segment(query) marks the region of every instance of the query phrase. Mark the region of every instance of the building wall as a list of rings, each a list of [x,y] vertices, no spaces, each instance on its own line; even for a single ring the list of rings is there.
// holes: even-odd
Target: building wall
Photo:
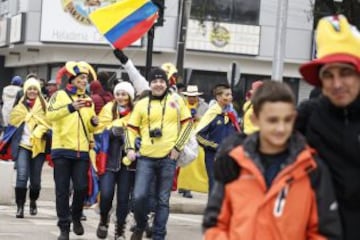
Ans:
[[[47,64],[60,64],[69,60],[85,60],[93,64],[112,66],[116,70],[119,64],[112,54],[111,48],[105,45],[70,44],[40,42],[42,0],[12,0],[8,1],[9,7],[9,16],[15,15],[19,12],[25,12],[26,24],[24,34],[24,43],[11,44],[7,47],[0,49],[0,54],[5,56],[5,68],[15,68],[15,72],[26,72],[31,68],[37,70],[43,77],[50,78],[55,76],[47,76]],[[229,69],[230,64],[234,61],[239,63],[242,74],[269,76],[272,71],[272,57],[274,50],[277,10],[277,0],[261,0],[260,5],[260,12],[259,19],[260,31],[259,54],[255,56],[249,56],[234,54],[192,51],[186,51],[184,63],[186,69],[226,73]],[[300,78],[298,68],[300,64],[310,59],[312,44],[312,32],[311,1],[291,0],[289,4],[286,36],[284,77]],[[163,27],[156,27],[154,45],[153,66],[159,65],[164,62],[175,62],[178,26],[179,0],[166,0],[165,23]],[[124,52],[139,66],[145,66],[146,52],[146,37],[142,47],[129,47]],[[298,93],[300,99],[307,94],[308,88],[301,82]],[[9,54],[14,51],[20,54]]]

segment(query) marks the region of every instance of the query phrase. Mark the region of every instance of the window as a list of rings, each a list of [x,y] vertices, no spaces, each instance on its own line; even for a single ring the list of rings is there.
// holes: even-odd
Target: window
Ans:
[[[199,91],[205,93],[201,96],[208,102],[214,98],[212,94],[212,89],[213,89],[215,85],[223,83],[227,84],[226,76],[226,72],[214,72],[208,71],[194,70],[191,72],[191,76],[189,81],[186,85],[197,85],[199,89]]]
[[[193,0],[192,3],[191,14],[191,18],[194,19],[213,21],[225,22],[252,25],[258,25],[259,23],[260,0],[251,0],[253,1],[245,0],[224,0],[220,1],[216,0]]]

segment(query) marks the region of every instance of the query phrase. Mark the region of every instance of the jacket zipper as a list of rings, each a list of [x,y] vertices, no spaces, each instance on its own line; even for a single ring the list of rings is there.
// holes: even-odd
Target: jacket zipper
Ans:
[[[80,119],[78,119],[78,125],[77,130],[78,128],[77,135],[77,140],[78,146],[77,157],[80,158],[80,124],[79,123]]]
[[[344,109],[344,113],[345,123],[346,126],[349,125],[348,110],[346,109]]]

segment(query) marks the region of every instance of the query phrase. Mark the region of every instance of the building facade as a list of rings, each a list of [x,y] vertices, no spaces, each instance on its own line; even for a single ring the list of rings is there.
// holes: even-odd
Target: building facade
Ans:
[[[107,71],[120,77],[124,76],[118,62],[113,56],[111,48],[91,24],[86,16],[97,8],[118,1],[114,0],[0,0],[0,64],[1,86],[8,84],[12,75],[24,76],[31,72],[37,73],[40,77],[47,79],[55,78],[57,70],[68,60],[84,60],[94,65],[97,71]],[[227,73],[232,63],[236,62],[240,68],[240,76],[234,89],[236,97],[241,100],[252,82],[259,79],[270,78],[272,70],[272,59],[274,51],[277,10],[277,0],[226,0],[221,1],[211,0],[192,0],[192,8],[187,30],[184,63],[185,74],[184,81],[188,83],[196,83],[200,86],[200,90],[207,93],[205,97],[210,98],[211,88],[214,84],[227,81]],[[313,48],[313,34],[312,1],[290,0],[289,4],[287,21],[284,72],[284,81],[288,82],[295,92],[299,101],[307,97],[311,87],[301,80],[298,70],[300,64],[311,59]],[[154,42],[153,66],[158,66],[165,62],[176,62],[176,52],[178,39],[179,23],[180,0],[165,0],[164,26],[156,28]],[[146,61],[146,36],[126,49],[124,51],[140,69],[144,68]]]

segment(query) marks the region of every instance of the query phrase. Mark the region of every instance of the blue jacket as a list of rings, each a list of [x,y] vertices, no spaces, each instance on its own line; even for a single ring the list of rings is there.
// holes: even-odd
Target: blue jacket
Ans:
[[[226,112],[224,112],[218,104],[215,104],[209,108],[209,109],[202,118],[199,123],[196,130],[197,134],[196,136],[199,143],[206,150],[215,152],[217,150],[218,146],[222,141],[224,139],[228,136],[233,134],[237,131],[234,125],[228,116]]]

